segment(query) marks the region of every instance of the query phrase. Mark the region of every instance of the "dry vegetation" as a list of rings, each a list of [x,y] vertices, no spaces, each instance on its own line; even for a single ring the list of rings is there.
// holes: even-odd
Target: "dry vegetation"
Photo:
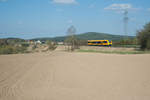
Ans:
[[[150,52],[150,51],[142,51],[137,48],[133,48],[129,47],[131,48],[123,47],[105,47],[91,46],[81,46],[79,50],[77,50],[75,51],[82,52],[91,52],[102,53],[117,54],[149,54]]]
[[[24,40],[18,39],[0,39],[0,54],[11,54],[26,53],[41,52],[45,52],[53,50],[55,50],[57,46],[56,47],[56,43],[51,41],[46,41],[46,43],[42,43],[30,42],[28,40],[28,42]]]

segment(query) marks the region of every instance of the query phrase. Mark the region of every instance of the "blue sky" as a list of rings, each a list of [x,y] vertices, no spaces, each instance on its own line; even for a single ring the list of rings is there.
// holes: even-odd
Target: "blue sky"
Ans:
[[[144,24],[150,22],[150,1],[148,0],[0,0],[0,38],[12,37],[16,37],[28,39],[28,38],[45,37],[50,37],[66,35],[66,32],[69,27],[69,26],[73,25],[75,26],[77,30],[77,34],[83,33],[86,32],[98,32],[114,34],[120,35],[124,35],[123,28],[123,12],[126,8],[129,12],[128,17],[129,15],[128,34],[131,35],[136,35],[136,31],[142,28]]]

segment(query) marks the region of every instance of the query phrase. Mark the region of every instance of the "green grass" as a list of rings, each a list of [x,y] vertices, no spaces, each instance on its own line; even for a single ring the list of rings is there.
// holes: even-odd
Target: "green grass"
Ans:
[[[85,50],[81,49],[77,51],[80,52],[87,52],[96,53],[100,53],[113,54],[150,54],[150,51],[107,51],[93,50]]]
[[[139,45],[112,45],[112,47],[119,47],[132,48],[139,48],[141,46]]]

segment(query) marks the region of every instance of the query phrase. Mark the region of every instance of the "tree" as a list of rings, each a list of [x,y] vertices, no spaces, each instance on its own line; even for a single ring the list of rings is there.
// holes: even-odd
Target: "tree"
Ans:
[[[141,31],[138,31],[137,36],[138,42],[141,46],[141,49],[144,50],[150,50],[150,23],[148,23],[148,25],[147,23]]]
[[[67,46],[67,50],[69,51],[73,51],[78,48],[79,48],[78,43],[78,41],[75,36],[76,30],[77,29],[73,26],[72,26],[68,28],[67,33],[67,37],[65,41],[65,43]]]

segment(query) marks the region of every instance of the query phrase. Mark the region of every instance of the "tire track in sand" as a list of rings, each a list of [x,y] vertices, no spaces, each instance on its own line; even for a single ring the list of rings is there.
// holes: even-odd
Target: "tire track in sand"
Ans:
[[[27,59],[23,59],[28,61],[21,61],[21,62],[18,62],[19,64],[17,64],[15,66],[13,66],[13,70],[5,68],[5,70],[3,72],[1,72],[1,75],[2,76],[0,80],[0,100],[9,100],[10,99],[10,100],[15,100],[15,98],[14,97],[19,97],[19,95],[21,95],[22,93],[21,91],[22,91],[22,87],[18,84],[17,83],[20,82],[24,76],[26,76],[26,74],[28,74],[32,70],[36,69],[38,65],[39,65],[40,63],[43,62],[43,60],[41,62],[37,62],[37,61],[40,61],[40,58],[35,56],[36,58],[34,60],[33,59],[31,61],[27,60],[28,58],[30,58],[30,54],[29,57],[28,56],[27,54],[25,58],[27,58]],[[9,60],[12,61],[12,63],[17,63],[15,61]],[[39,54],[39,56],[42,56],[42,54]],[[33,54],[33,55],[37,55],[37,54]],[[22,55],[19,55],[19,56],[22,56]],[[10,68],[10,67],[6,66],[7,67]],[[7,70],[8,72],[5,72]],[[13,97],[14,99],[12,99]],[[51,53],[50,53],[51,56]],[[7,73],[5,74],[5,73]],[[13,64],[12,65],[13,65]],[[5,66],[5,65],[4,65]],[[3,76],[2,75],[3,75]],[[16,84],[17,84],[17,85]],[[17,95],[17,96],[16,95]]]

